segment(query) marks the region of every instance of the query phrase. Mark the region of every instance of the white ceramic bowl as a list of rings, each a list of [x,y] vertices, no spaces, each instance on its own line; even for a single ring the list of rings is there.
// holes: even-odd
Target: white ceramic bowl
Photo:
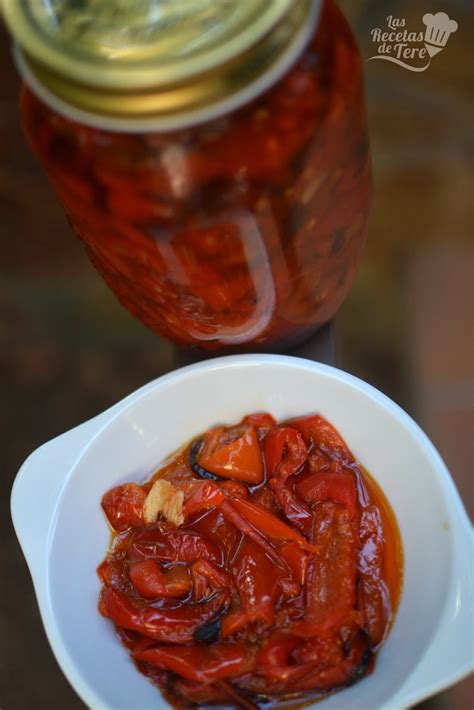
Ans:
[[[69,681],[90,708],[149,710],[167,706],[157,690],[136,670],[114,632],[112,625],[97,613],[99,581],[94,570],[105,554],[110,534],[99,504],[103,492],[124,481],[142,481],[168,453],[216,422],[234,422],[250,411],[269,411],[278,419],[318,411],[335,425],[355,455],[379,482],[391,503],[399,523],[405,555],[404,583],[401,602],[393,628],[377,659],[374,674],[324,700],[317,707],[323,710],[369,710],[407,707],[457,681],[474,668],[472,641],[472,570],[473,532],[448,470],[427,437],[403,410],[371,386],[334,368],[291,357],[263,355],[227,356],[187,367],[156,380],[92,420],[42,446],[27,459],[16,479],[11,497],[14,526],[30,568],[46,632],[57,659]]]

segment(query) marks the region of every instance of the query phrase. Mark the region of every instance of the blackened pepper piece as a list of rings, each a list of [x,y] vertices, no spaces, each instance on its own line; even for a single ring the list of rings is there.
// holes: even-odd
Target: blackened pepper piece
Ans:
[[[218,640],[221,628],[221,622],[219,618],[217,618],[201,626],[195,630],[193,636],[195,641],[200,641],[205,643],[210,644]]]
[[[197,457],[200,451],[202,443],[202,439],[198,439],[193,442],[190,450],[189,461],[191,467],[194,472],[202,478],[215,481],[220,480],[219,477],[201,466],[200,465],[197,460]]]

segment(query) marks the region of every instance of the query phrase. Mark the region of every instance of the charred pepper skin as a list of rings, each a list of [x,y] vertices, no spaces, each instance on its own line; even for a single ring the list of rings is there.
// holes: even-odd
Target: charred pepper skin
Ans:
[[[212,473],[200,465],[197,460],[198,455],[202,446],[203,441],[202,439],[198,439],[193,442],[190,448],[189,458],[189,462],[192,469],[199,477],[206,480],[210,480],[215,481],[219,480],[219,476]]]

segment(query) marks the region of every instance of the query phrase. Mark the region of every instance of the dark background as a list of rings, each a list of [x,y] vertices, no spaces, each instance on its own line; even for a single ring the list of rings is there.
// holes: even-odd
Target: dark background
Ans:
[[[447,11],[460,27],[425,73],[416,74],[384,61],[365,64],[374,170],[374,201],[368,244],[358,278],[336,321],[337,365],[373,383],[408,410],[427,432],[445,458],[471,516],[474,511],[472,480],[474,406],[473,259],[472,226],[472,57],[473,3],[445,0],[440,7],[434,0],[345,0],[341,3],[355,30],[365,59],[374,53],[369,31],[374,27],[385,27],[387,14],[406,18],[407,27],[424,29],[421,19],[425,12]],[[29,574],[11,526],[8,497],[15,474],[25,457],[39,445],[98,413],[138,387],[175,366],[172,346],[153,335],[121,309],[97,275],[69,230],[60,207],[21,135],[17,102],[19,80],[10,59],[9,39],[0,29],[0,467],[1,474],[0,503],[1,564],[0,575],[0,704],[3,710],[83,708],[57,667],[44,635]],[[474,686],[467,681],[423,704],[424,710],[471,710],[474,706]]]

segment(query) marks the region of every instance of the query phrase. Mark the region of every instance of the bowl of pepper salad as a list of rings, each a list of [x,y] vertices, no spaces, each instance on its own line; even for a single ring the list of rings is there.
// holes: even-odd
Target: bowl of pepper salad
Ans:
[[[472,580],[466,560],[472,558],[472,529],[446,467],[426,436],[403,410],[371,386],[334,368],[286,356],[245,355],[225,357],[186,367],[150,383],[104,413],[41,447],[28,458],[17,476],[11,498],[15,528],[30,568],[48,639],[65,675],[88,706],[106,708],[190,707],[214,704],[230,707],[278,707],[318,701],[325,708],[401,708],[414,704],[472,671]]]

